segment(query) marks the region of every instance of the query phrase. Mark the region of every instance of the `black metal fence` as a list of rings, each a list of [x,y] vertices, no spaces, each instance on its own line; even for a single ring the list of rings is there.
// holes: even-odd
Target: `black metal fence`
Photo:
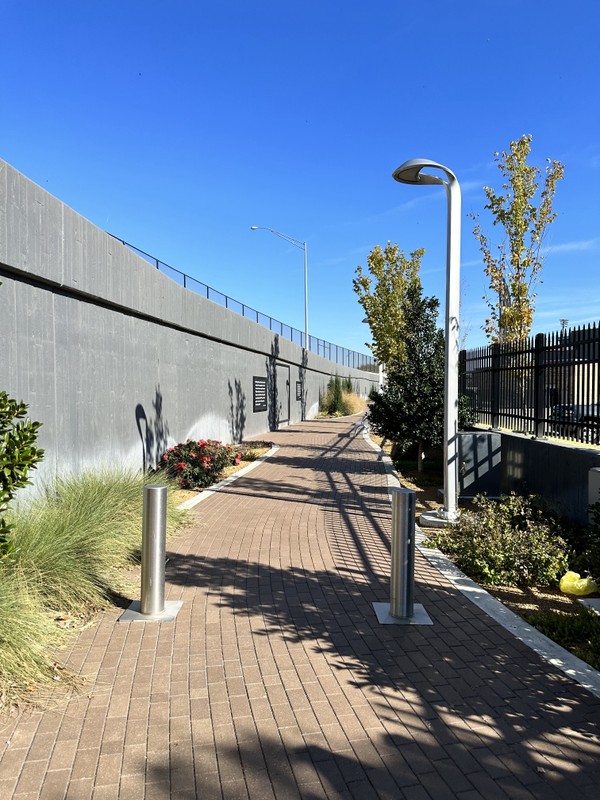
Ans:
[[[460,352],[460,392],[468,397],[480,423],[495,429],[506,429],[539,437],[553,437],[592,444],[600,444],[600,398],[599,393],[600,323],[548,334],[540,334],[515,344],[494,345]]]
[[[245,304],[218,291],[117,237],[111,234],[115,239],[141,257],[154,267],[168,276],[180,285],[197,293],[222,306],[256,322],[301,347],[305,347],[305,333],[256,310]],[[308,350],[326,358],[340,365],[370,372],[378,372],[378,365],[373,356],[357,352],[309,335]]]

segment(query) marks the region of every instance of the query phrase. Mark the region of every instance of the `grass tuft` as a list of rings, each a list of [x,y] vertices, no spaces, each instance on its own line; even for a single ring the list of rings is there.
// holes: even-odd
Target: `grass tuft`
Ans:
[[[54,662],[48,655],[49,649],[64,640],[65,632],[54,622],[57,612],[85,618],[98,608],[106,605],[112,593],[119,590],[121,583],[121,568],[139,559],[142,530],[143,488],[149,476],[127,471],[105,471],[85,474],[58,481],[27,507],[10,513],[12,551],[10,561],[0,568],[0,687],[3,697],[22,697],[24,693],[53,679]],[[186,523],[186,512],[177,508],[174,485],[168,485],[167,534]],[[153,475],[152,484],[164,482]]]
[[[66,634],[54,624],[51,617],[41,610],[39,599],[31,589],[28,577],[19,569],[2,570],[0,577],[0,683],[1,703],[25,696],[35,688],[49,683],[53,676],[52,661],[48,658],[47,651],[50,646],[58,646],[63,640]]]
[[[59,481],[27,509],[16,514],[12,522],[14,526],[13,540],[17,550],[18,562],[35,590],[50,608],[62,611],[80,611],[82,606],[99,607],[115,585],[116,570],[135,559],[140,553],[144,476],[137,473],[107,471],[99,474],[89,473]],[[181,512],[170,508],[170,527],[181,523]]]

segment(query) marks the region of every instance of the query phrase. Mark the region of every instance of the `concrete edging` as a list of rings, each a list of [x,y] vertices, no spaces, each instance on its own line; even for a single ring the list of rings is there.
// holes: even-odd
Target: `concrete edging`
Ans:
[[[600,699],[600,672],[584,662],[531,626],[456,567],[439,549],[423,546],[427,535],[416,525],[416,545],[419,552],[469,600],[549,663],[564,673]],[[365,431],[362,436],[379,453],[386,470],[388,481],[388,488],[401,486],[400,480],[391,460],[371,439],[369,433]]]
[[[238,478],[247,474],[277,452],[280,448],[275,444],[269,451],[234,474],[213,485],[201,491],[197,496],[190,499],[179,504],[178,508],[184,509],[188,509],[192,508],[212,495],[232,483]]]

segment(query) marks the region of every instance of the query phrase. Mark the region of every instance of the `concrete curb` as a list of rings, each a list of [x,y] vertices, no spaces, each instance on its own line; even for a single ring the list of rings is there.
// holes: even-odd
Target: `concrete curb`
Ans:
[[[215,493],[229,485],[239,478],[247,474],[273,455],[281,448],[275,445],[266,453],[237,472],[221,481],[201,491],[197,496],[190,499],[179,504],[178,508],[185,509],[190,509],[207,499]]]
[[[449,580],[451,584],[468,599],[549,663],[557,668],[600,699],[600,673],[534,628],[530,626],[522,619],[462,572],[439,550],[424,546],[426,536],[420,528],[416,525],[416,546],[425,559]],[[402,486],[391,459],[370,439],[369,433],[365,431],[362,436],[379,453],[388,477],[388,488]]]

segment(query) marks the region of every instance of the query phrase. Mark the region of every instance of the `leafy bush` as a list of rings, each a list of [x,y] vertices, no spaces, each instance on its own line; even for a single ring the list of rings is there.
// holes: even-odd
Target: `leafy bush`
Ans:
[[[459,430],[464,430],[473,427],[478,421],[478,415],[472,406],[472,401],[470,397],[464,394],[459,394],[458,399],[458,420]]]
[[[570,568],[583,575],[589,575],[600,585],[600,503],[596,503],[590,507],[592,514],[593,521],[590,527],[577,528],[573,526],[568,529],[566,538],[571,549],[570,562]]]
[[[558,518],[546,509],[536,496],[523,497],[512,494],[497,501],[479,495],[473,502],[474,509],[462,513],[458,522],[449,529],[437,532],[429,537],[430,543],[453,557],[458,567],[476,581],[493,585],[542,586],[555,584],[567,568],[567,544],[560,534],[560,526]]]
[[[551,639],[589,664],[596,670],[600,670],[600,616],[588,609],[582,608],[575,614],[563,614],[551,611],[524,614],[525,620]]]
[[[28,479],[28,474],[42,458],[44,451],[35,447],[37,436],[41,423],[25,419],[28,407],[25,403],[14,400],[2,391],[0,395],[0,562],[12,553],[13,547],[8,536],[11,527],[5,518],[9,505],[17,490],[31,483]]]
[[[226,466],[239,463],[241,456],[232,445],[224,445],[217,440],[198,440],[189,440],[184,443],[180,443],[168,449],[163,455],[158,469],[177,482],[180,487],[186,489],[193,489],[204,488],[211,485],[217,481]]]

